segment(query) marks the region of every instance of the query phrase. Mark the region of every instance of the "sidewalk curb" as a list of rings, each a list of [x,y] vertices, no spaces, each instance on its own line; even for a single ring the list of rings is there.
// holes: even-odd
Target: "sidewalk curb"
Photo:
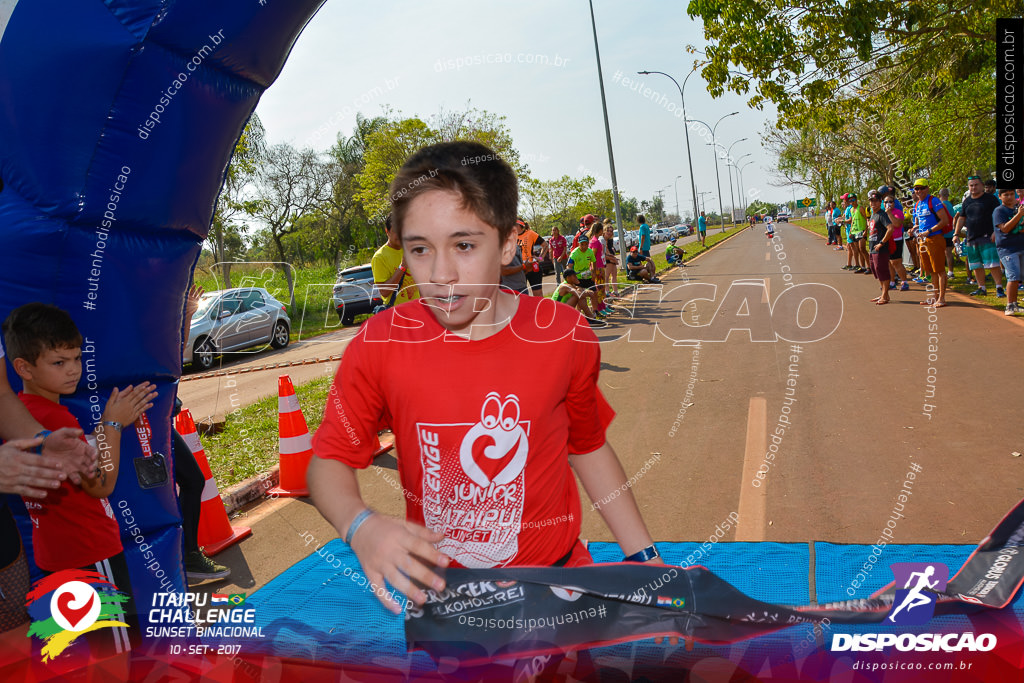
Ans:
[[[265,492],[271,488],[278,485],[280,480],[280,465],[275,465],[268,470],[230,486],[220,495],[229,518],[245,505],[249,503],[265,497]]]

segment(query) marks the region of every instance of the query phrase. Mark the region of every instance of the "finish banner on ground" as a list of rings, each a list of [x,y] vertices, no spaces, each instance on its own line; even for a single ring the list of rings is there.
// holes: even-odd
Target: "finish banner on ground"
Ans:
[[[421,607],[409,606],[406,617],[406,635],[409,649],[423,649],[435,656],[454,656],[464,662],[514,658],[672,635],[711,645],[729,644],[795,625],[829,620],[833,624],[878,624],[889,615],[898,596],[902,601],[909,586],[890,585],[870,598],[810,607],[773,605],[747,596],[702,566],[680,567],[623,563],[574,568],[452,569],[447,572],[447,589],[441,593],[428,591],[428,602]],[[1020,550],[1024,537],[1024,501],[1020,502],[979,546],[956,575],[948,581],[944,591],[919,590],[934,606],[935,615],[975,612],[984,607],[999,608],[1008,605],[1024,580],[1024,559]]]

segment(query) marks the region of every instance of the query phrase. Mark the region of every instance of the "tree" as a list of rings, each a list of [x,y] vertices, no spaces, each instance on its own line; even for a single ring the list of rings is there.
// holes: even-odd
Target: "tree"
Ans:
[[[541,181],[546,213],[552,221],[560,225],[563,233],[569,234],[577,228],[580,216],[591,212],[588,202],[591,190],[596,182],[594,178],[589,176],[579,179],[564,175],[556,180]]]
[[[333,270],[338,271],[343,248],[356,246],[357,231],[372,230],[357,196],[358,188],[357,178],[366,165],[364,158],[370,137],[387,123],[385,117],[366,118],[358,113],[354,133],[347,138],[339,135],[324,161],[331,185],[325,199],[324,236],[326,251],[333,264]],[[359,242],[366,246],[364,239]],[[374,245],[376,238],[369,243]]]
[[[932,82],[936,94],[967,75],[995,67],[995,18],[1020,14],[1018,0],[979,0],[969,3],[944,0],[815,0],[748,0],[742,4],[726,0],[690,0],[687,13],[702,20],[709,45],[705,51],[707,61],[701,73],[716,98],[728,89],[743,95],[755,90],[749,101],[752,107],[769,100],[777,105],[784,120],[794,123],[827,107],[833,128],[842,122],[841,113],[854,111],[852,95],[904,94],[918,81]]]
[[[265,226],[267,239],[274,245],[279,262],[287,263],[283,238],[294,232],[302,225],[300,218],[305,214],[319,211],[327,202],[327,196],[331,186],[330,177],[318,154],[311,149],[297,150],[286,142],[268,148],[265,162],[258,171],[253,199],[246,203],[247,211]],[[289,288],[290,306],[295,309],[294,281],[291,267],[284,267],[284,273]]]
[[[376,130],[367,136],[367,147],[364,153],[365,168],[357,174],[358,198],[366,215],[373,222],[381,224],[390,209],[390,186],[400,167],[413,153],[430,144],[459,140],[472,140],[487,146],[508,162],[521,180],[528,176],[528,170],[521,164],[503,117],[485,111],[469,108],[461,112],[440,112],[429,124],[418,118],[390,118]]]
[[[210,231],[207,236],[214,259],[221,267],[221,276],[225,288],[231,288],[230,262],[239,258],[244,245],[241,226],[234,222],[235,218],[245,212],[244,197],[266,155],[266,141],[265,130],[258,116],[254,113],[246,125],[235,147],[217,203]]]
[[[773,204],[763,200],[758,199],[751,202],[747,207],[745,215],[750,216],[771,213],[775,210],[776,206]]]

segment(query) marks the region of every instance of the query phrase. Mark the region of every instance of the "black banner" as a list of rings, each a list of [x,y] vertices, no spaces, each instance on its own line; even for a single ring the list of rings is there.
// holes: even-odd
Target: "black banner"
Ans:
[[[1008,188],[1019,189],[1024,187],[1024,74],[1024,18],[997,18],[996,26],[997,77],[996,82],[996,133],[997,181],[999,189]]]
[[[470,663],[500,658],[516,658],[661,636],[678,636],[709,644],[727,644],[802,623],[817,622],[827,618],[833,624],[880,623],[890,612],[898,586],[892,584],[869,598],[811,607],[782,606],[763,602],[747,596],[704,567],[681,567],[623,563],[574,568],[451,569],[447,573],[448,588],[440,594],[428,590],[429,601],[422,607],[410,606],[406,616],[406,633],[409,649],[424,649],[436,656],[453,656]],[[1020,553],[1024,535],[1024,501],[1020,502],[978,547],[942,593],[936,593],[935,615],[969,612],[1006,606],[1024,581],[1024,560]]]

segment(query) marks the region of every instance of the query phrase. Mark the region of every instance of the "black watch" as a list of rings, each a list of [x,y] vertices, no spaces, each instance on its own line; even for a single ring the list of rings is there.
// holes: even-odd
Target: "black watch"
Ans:
[[[653,559],[662,557],[654,544],[652,544],[634,554],[624,558],[624,562],[646,562]]]

